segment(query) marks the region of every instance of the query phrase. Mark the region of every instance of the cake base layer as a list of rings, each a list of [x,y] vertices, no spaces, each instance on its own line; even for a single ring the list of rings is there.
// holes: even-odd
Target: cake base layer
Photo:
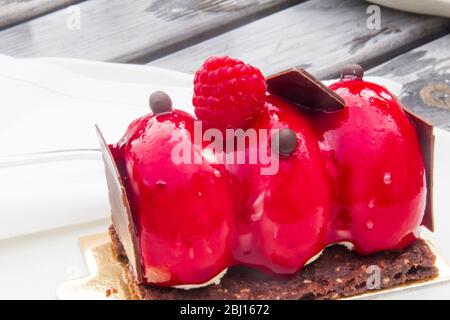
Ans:
[[[344,247],[337,245],[326,248],[321,256],[314,262],[306,266],[296,276],[285,278],[279,278],[245,267],[234,267],[229,269],[219,285],[212,285],[199,289],[185,290],[170,288],[162,288],[145,285],[139,285],[136,281],[132,272],[128,265],[128,261],[115,229],[112,225],[109,230],[112,241],[113,251],[118,259],[126,265],[126,272],[129,288],[134,299],[145,300],[173,300],[211,299],[218,300],[251,299],[338,299],[366,293],[373,290],[389,288],[410,282],[427,280],[438,276],[438,269],[434,266],[435,256],[425,241],[421,239],[403,250],[386,251],[368,256],[362,256],[348,250]]]

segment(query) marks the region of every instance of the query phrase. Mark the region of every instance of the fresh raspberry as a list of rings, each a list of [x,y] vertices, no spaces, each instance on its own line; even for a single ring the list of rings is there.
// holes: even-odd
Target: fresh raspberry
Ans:
[[[251,119],[263,109],[266,98],[266,84],[265,79],[260,70],[239,60],[226,56],[222,57],[209,57],[196,73],[194,80],[194,87],[193,104],[195,108],[195,114],[202,122],[204,128],[216,128],[222,130],[229,128],[245,128]]]

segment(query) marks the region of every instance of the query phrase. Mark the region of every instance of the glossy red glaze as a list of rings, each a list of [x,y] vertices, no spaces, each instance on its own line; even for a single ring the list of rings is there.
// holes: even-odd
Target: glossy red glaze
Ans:
[[[357,251],[365,254],[387,249],[395,249],[404,247],[413,241],[423,218],[426,196],[425,171],[416,131],[397,100],[383,87],[372,83],[359,80],[343,80],[329,87],[336,92],[346,101],[346,108],[335,113],[315,115],[312,120],[320,136],[320,144],[326,163],[327,173],[333,185],[333,207],[332,222],[329,226],[328,242],[349,241],[355,244]]]
[[[261,163],[253,165],[234,165],[231,170],[241,181],[244,194],[244,206],[237,218],[236,235],[233,239],[233,253],[237,263],[255,266],[279,274],[294,274],[310,259],[324,248],[326,241],[326,231],[330,209],[329,188],[325,177],[323,165],[315,134],[305,118],[291,105],[273,96],[268,96],[266,106],[267,111],[253,120],[251,127],[261,132],[259,129],[276,129],[289,128],[296,133],[298,141],[296,150],[288,157],[279,159],[278,171],[272,175],[261,175]],[[253,145],[246,150],[250,155],[260,152],[261,145]],[[270,153],[270,143],[267,148]]]
[[[205,283],[233,264],[253,266],[280,275],[294,274],[329,244],[344,241],[352,242],[360,253],[367,254],[381,250],[401,248],[412,242],[421,223],[424,211],[426,191],[425,172],[416,132],[396,99],[385,89],[377,85],[359,80],[345,80],[331,86],[346,102],[345,109],[332,113],[315,113],[304,111],[271,95],[267,96],[265,111],[252,120],[250,127],[257,130],[257,138],[261,138],[261,129],[291,128],[297,136],[297,147],[291,156],[279,158],[279,166],[274,174],[263,175],[261,169],[269,167],[272,163],[261,164],[261,149],[270,152],[270,130],[268,144],[260,144],[264,139],[231,150],[231,156],[244,156],[245,164],[222,164],[205,149],[205,145],[194,145],[194,118],[185,112],[175,111],[165,114],[145,116],[133,122],[120,142],[111,148],[127,190],[140,247],[143,274],[147,283],[162,286],[170,286]],[[182,149],[202,160],[201,164],[176,163],[173,159],[174,149]],[[250,164],[255,155],[259,162]]]
[[[213,278],[230,265],[231,254],[230,249],[230,236],[234,223],[233,210],[232,183],[229,173],[221,166],[210,163],[203,157],[203,165],[191,164],[177,164],[171,159],[173,149],[177,145],[197,156],[202,157],[200,150],[193,147],[193,117],[181,111],[174,111],[168,114],[143,117],[133,122],[125,135],[115,148],[114,154],[117,162],[121,162],[122,173],[125,177],[125,182],[140,246],[143,274],[147,283],[152,283],[162,286],[203,283]],[[116,155],[122,154],[122,162]]]

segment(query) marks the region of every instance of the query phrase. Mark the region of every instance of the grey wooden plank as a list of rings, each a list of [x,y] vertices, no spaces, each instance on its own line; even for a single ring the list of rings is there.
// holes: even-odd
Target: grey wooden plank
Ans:
[[[264,73],[268,75],[295,66],[303,66],[317,76],[324,78],[335,76],[343,64],[353,62],[369,66],[420,43],[443,34],[450,25],[450,21],[446,19],[405,13],[382,7],[380,30],[369,30],[366,23],[369,16],[366,12],[368,3],[357,0],[311,0],[272,15],[157,60],[149,63],[153,65],[190,73],[194,72],[206,57],[212,55],[230,55],[240,58],[261,68]]]
[[[395,58],[368,71],[366,74],[385,77],[399,82],[404,85],[400,98],[406,107],[428,120],[435,125],[450,131],[450,35],[447,35]]]
[[[206,0],[202,1],[182,0],[91,0],[78,4],[80,28],[67,28],[67,22],[72,16],[63,9],[0,32],[0,52],[20,57],[45,56],[59,56],[114,61],[138,61],[144,57],[160,56],[185,44],[194,42],[268,13],[301,2],[297,0]]]
[[[0,29],[25,21],[26,21],[41,15],[67,6],[81,1],[79,0],[0,0]]]

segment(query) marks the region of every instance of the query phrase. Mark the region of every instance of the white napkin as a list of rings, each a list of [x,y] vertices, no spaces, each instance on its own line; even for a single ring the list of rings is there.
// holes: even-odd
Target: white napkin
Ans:
[[[94,150],[99,148],[94,128],[95,122],[99,125],[110,143],[116,142],[125,131],[130,121],[149,112],[147,99],[152,91],[163,90],[170,94],[176,107],[187,111],[191,110],[191,76],[146,66],[121,65],[71,60],[33,59],[16,59],[0,55],[0,86],[1,90],[0,117],[0,239],[96,220],[109,216],[109,207],[103,166],[99,152]]]

